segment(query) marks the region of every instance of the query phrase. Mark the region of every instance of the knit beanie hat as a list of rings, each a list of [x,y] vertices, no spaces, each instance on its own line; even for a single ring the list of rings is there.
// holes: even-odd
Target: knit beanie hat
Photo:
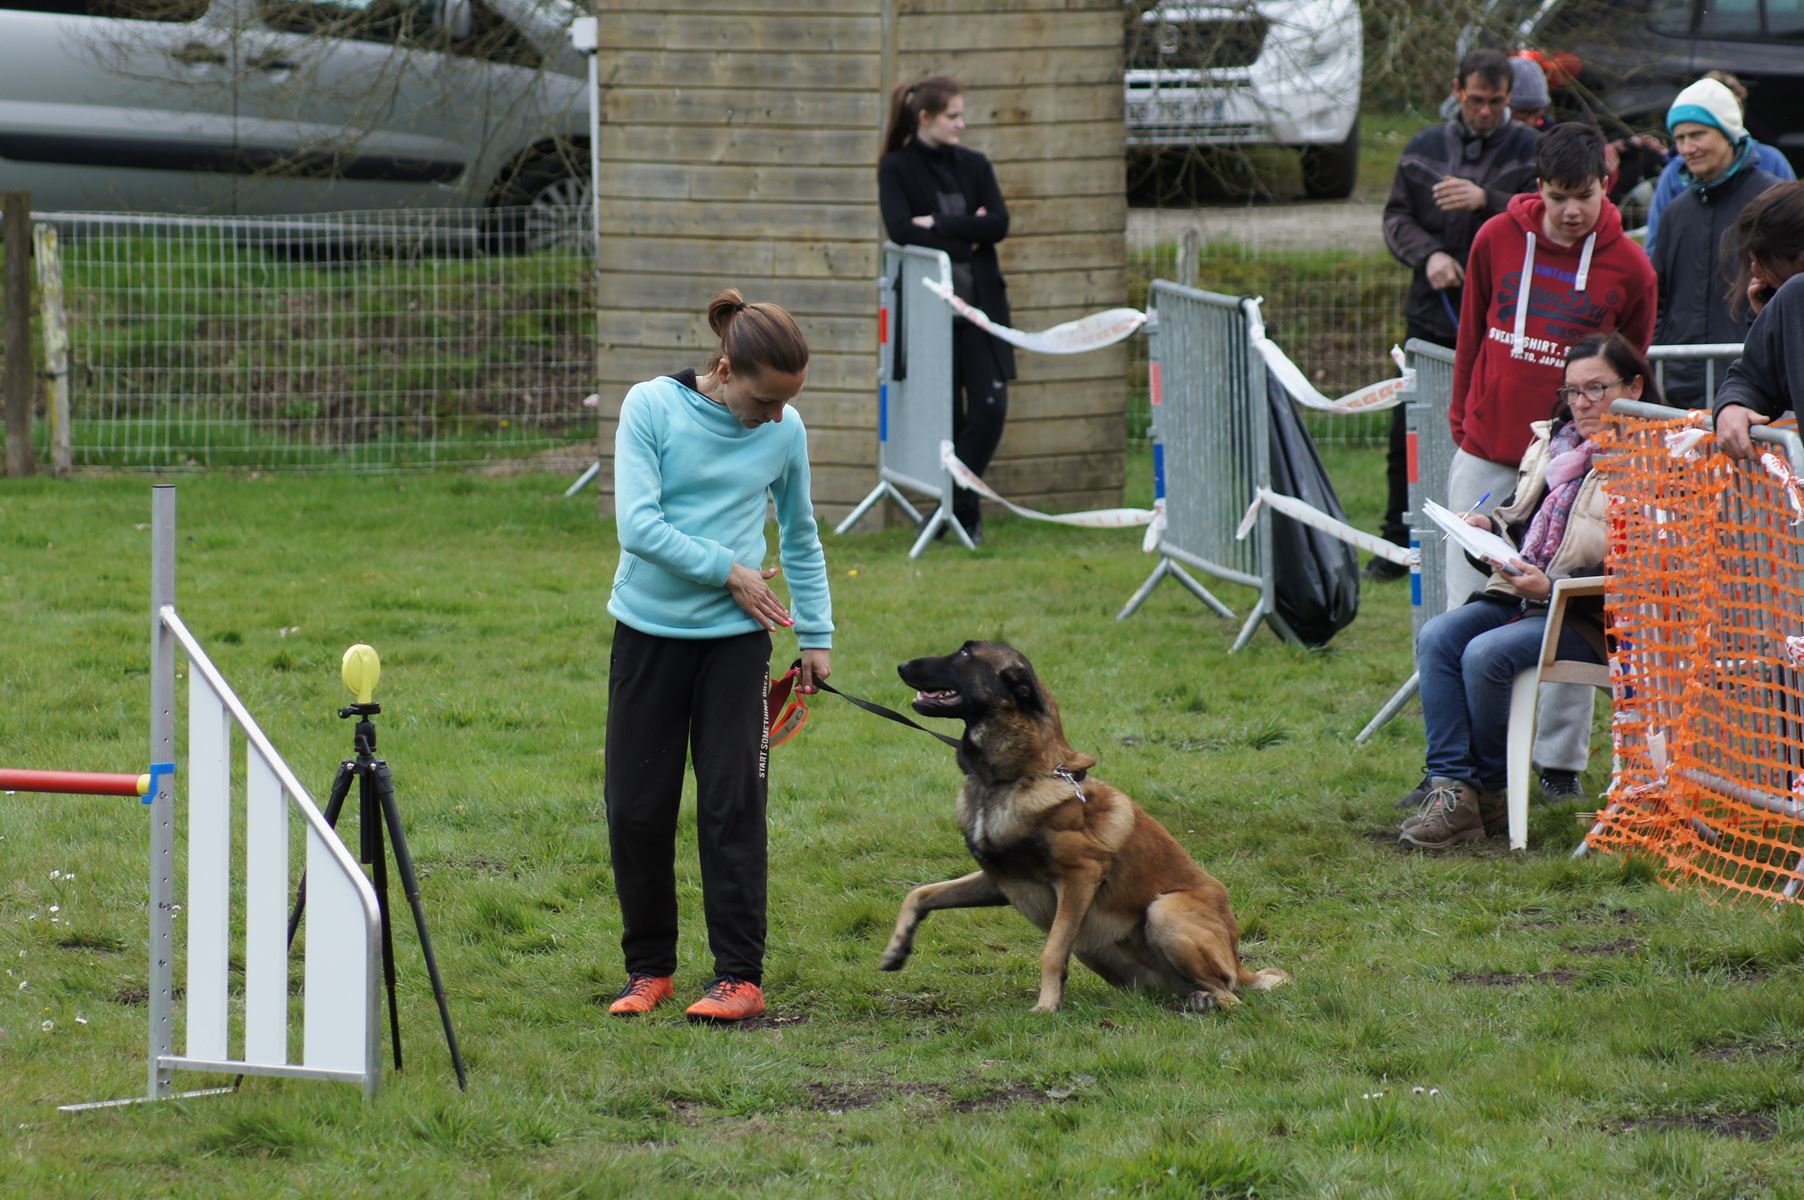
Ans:
[[[1511,104],[1519,108],[1547,108],[1550,103],[1550,95],[1546,75],[1542,67],[1531,59],[1513,56],[1509,61],[1512,75]]]
[[[1679,93],[1668,112],[1667,125],[1669,133],[1680,123],[1698,123],[1718,129],[1731,143],[1739,143],[1746,135],[1740,105],[1726,86],[1715,80],[1706,78],[1694,82]]]

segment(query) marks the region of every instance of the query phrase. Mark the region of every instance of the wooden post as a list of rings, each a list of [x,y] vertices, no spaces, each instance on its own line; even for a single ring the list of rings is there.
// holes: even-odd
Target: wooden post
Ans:
[[[1181,235],[1177,260],[1176,281],[1190,287],[1196,287],[1198,280],[1201,235],[1199,228],[1193,225],[1185,228]]]
[[[69,388],[70,365],[68,329],[63,301],[62,276],[56,229],[51,224],[40,223],[33,225],[33,242],[41,319],[41,333],[49,388],[48,407],[52,475],[67,476],[72,470]]]
[[[28,222],[30,207],[29,193],[21,191],[0,192],[0,233],[4,238],[4,269],[0,289],[0,320],[4,325],[4,376],[0,383],[0,397],[4,400],[6,439],[6,474],[15,476],[32,474],[34,467],[30,435],[35,383],[30,336],[30,286],[29,271],[31,244]]]

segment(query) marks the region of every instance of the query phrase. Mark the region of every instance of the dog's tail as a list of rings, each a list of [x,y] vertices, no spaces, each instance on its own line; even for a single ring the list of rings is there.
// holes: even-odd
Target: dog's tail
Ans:
[[[1250,991],[1266,991],[1290,982],[1291,978],[1287,972],[1275,967],[1266,968],[1256,972],[1251,972],[1242,967],[1239,974],[1238,985]]]

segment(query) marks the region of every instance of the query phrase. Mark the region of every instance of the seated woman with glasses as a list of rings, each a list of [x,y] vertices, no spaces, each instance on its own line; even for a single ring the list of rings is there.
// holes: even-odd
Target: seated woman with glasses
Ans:
[[[1533,424],[1534,439],[1520,462],[1514,496],[1488,514],[1467,513],[1467,523],[1501,534],[1520,549],[1507,563],[1493,560],[1487,585],[1462,606],[1430,619],[1419,633],[1416,658],[1426,727],[1428,788],[1418,813],[1403,824],[1399,840],[1406,849],[1436,850],[1506,832],[1506,746],[1511,691],[1515,675],[1538,661],[1554,580],[1600,574],[1605,560],[1607,501],[1593,467],[1597,438],[1611,402],[1623,399],[1663,403],[1648,360],[1621,334],[1590,335],[1569,349],[1552,419]],[[1560,657],[1597,663],[1606,661],[1601,612],[1569,609],[1560,636]]]

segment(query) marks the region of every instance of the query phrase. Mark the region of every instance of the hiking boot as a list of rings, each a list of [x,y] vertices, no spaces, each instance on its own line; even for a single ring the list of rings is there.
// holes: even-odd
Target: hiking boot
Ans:
[[[1478,806],[1486,837],[1497,837],[1506,835],[1508,831],[1508,812],[1507,793],[1505,789],[1479,789],[1478,794]]]
[[[1367,582],[1387,582],[1407,578],[1410,573],[1409,567],[1375,556],[1370,558],[1361,573],[1361,580]]]
[[[1407,849],[1442,850],[1464,841],[1482,839],[1485,835],[1485,823],[1480,811],[1479,794],[1470,784],[1435,776],[1418,814],[1404,822],[1399,835],[1400,844]]]
[[[609,1008],[610,1015],[627,1017],[647,1014],[660,1004],[673,998],[674,993],[672,977],[634,973]]]
[[[1539,780],[1544,799],[1550,803],[1562,803],[1584,800],[1586,796],[1577,771],[1544,768],[1539,771]]]
[[[760,1015],[766,1010],[760,985],[727,976],[712,983],[704,996],[685,1011],[689,1021],[719,1024],[732,1024]]]
[[[1394,807],[1400,810],[1419,811],[1431,788],[1431,781],[1429,776],[1425,774],[1416,786],[1396,803]]]

